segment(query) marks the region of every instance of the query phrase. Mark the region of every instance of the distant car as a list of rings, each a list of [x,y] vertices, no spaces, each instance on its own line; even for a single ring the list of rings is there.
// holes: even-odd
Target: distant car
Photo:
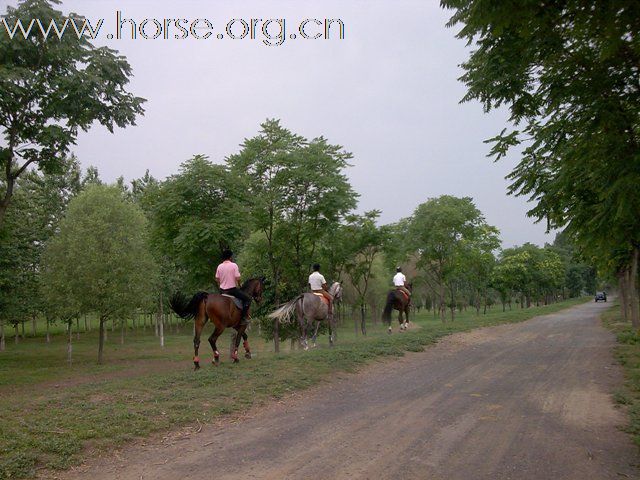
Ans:
[[[595,302],[602,301],[607,302],[606,292],[597,292],[595,296]]]

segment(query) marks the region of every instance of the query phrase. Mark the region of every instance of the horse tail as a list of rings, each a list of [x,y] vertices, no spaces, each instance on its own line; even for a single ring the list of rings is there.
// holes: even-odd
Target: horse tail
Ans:
[[[296,303],[303,298],[303,295],[299,295],[290,301],[286,303],[270,314],[269,313],[269,318],[280,320],[280,322],[287,323],[289,322],[296,307]]]
[[[391,315],[395,299],[395,292],[393,291],[388,292],[386,303],[383,312],[382,316],[382,320],[386,323],[390,324],[391,320]]]
[[[208,297],[208,292],[200,291],[195,294],[189,301],[186,296],[178,292],[175,293],[171,298],[169,304],[172,310],[180,317],[184,319],[192,319],[197,315],[200,303]]]

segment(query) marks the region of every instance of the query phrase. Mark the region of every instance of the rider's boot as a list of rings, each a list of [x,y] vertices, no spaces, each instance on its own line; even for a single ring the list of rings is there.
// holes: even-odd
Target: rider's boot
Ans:
[[[249,320],[248,311],[249,310],[248,306],[244,305],[242,311],[241,316],[241,320],[240,325],[247,325],[249,324]]]

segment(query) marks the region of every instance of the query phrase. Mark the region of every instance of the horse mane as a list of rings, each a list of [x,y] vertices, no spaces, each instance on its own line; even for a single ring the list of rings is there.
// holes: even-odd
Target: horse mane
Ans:
[[[250,284],[261,281],[264,282],[264,277],[254,277],[248,279],[244,282],[240,288],[243,291],[249,288]]]

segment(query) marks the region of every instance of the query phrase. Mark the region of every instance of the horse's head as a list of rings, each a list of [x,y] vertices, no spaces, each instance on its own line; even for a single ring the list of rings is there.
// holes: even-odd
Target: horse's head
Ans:
[[[329,293],[333,296],[334,300],[334,304],[338,302],[342,299],[342,295],[343,291],[341,284],[338,282],[334,282],[329,289]]]
[[[261,276],[261,277],[249,279],[246,283],[246,291],[257,303],[261,303],[264,290],[264,285],[267,277]]]

